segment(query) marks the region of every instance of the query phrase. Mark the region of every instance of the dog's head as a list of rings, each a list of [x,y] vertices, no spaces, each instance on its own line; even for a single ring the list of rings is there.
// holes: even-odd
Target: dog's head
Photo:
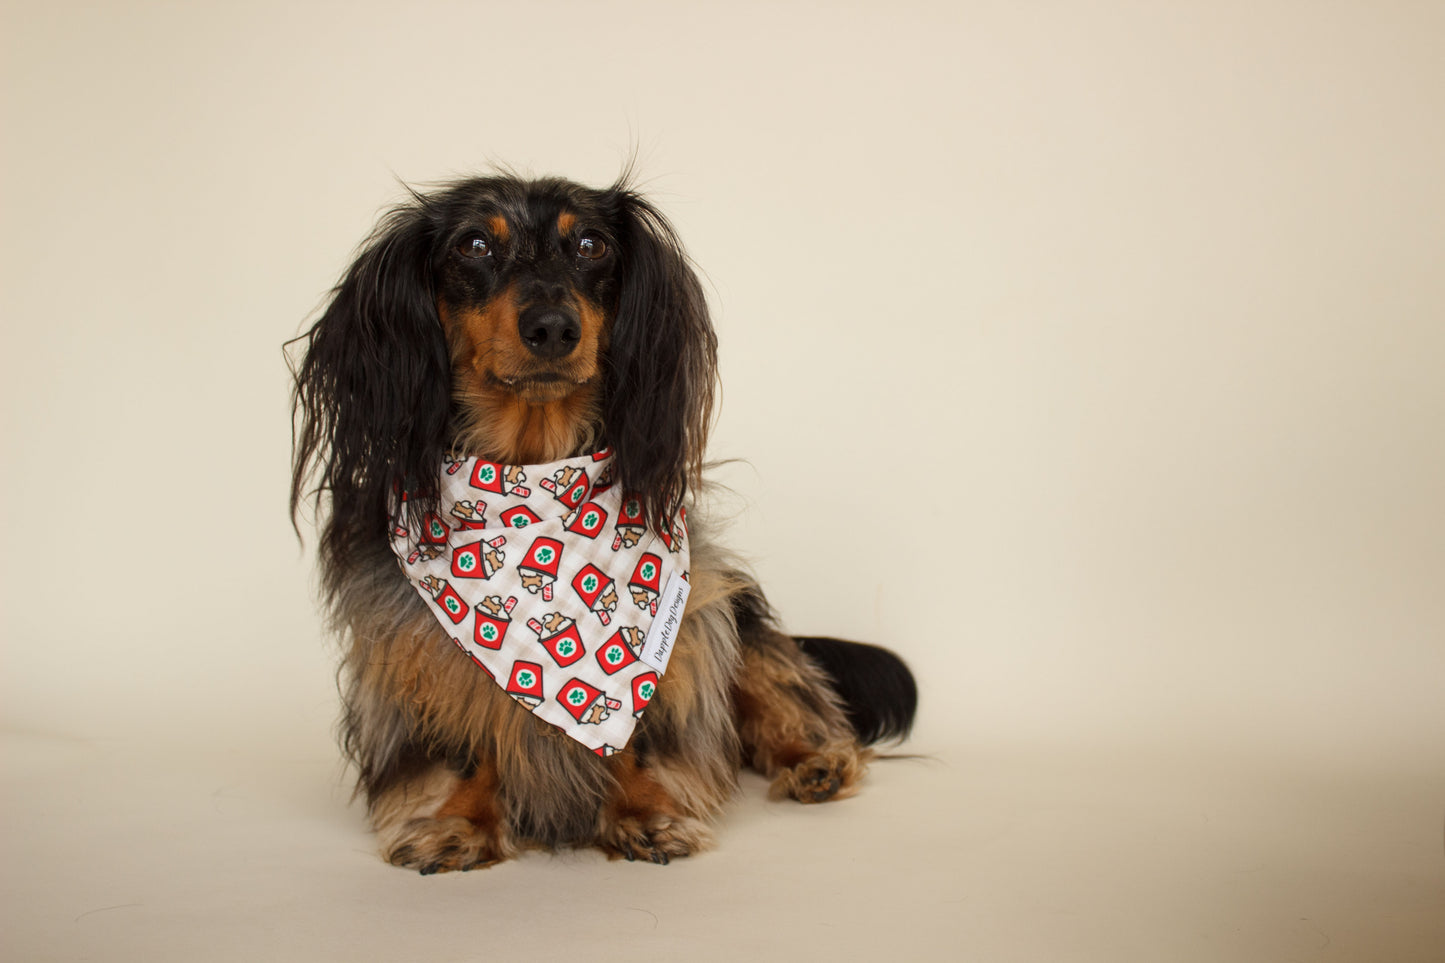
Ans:
[[[360,536],[376,527],[394,485],[423,490],[414,510],[430,510],[424,490],[448,448],[506,463],[539,463],[609,446],[615,454],[615,481],[642,498],[655,524],[673,515],[700,469],[714,391],[716,343],[700,286],[667,220],[624,182],[598,190],[561,180],[493,176],[463,180],[433,192],[417,194],[386,217],[347,272],[318,323],[298,341],[305,352],[296,368],[297,433],[292,492],[294,512],[311,477],[330,498],[329,534]]]

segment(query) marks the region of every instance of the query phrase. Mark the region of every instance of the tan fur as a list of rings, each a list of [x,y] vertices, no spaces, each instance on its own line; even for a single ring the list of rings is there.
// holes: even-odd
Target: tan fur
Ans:
[[[771,793],[809,803],[855,795],[873,752],[859,746],[846,717],[820,670],[803,656],[792,639],[770,628],[760,628],[743,648],[743,670],[736,679],[734,696],[742,749],[749,766],[774,780]]]
[[[606,317],[596,306],[579,299],[576,306],[582,329],[577,349],[558,361],[541,361],[523,345],[518,332],[519,307],[515,292],[509,288],[480,310],[455,310],[441,301],[437,307],[450,342],[453,361],[453,389],[465,418],[452,447],[459,451],[478,452],[503,463],[520,464],[556,461],[588,446],[598,419],[600,399],[600,357],[607,344]],[[528,381],[543,375],[559,380]]]
[[[632,753],[626,753],[608,759],[608,769],[616,783],[616,789],[601,811],[597,832],[598,845],[610,858],[643,859],[665,864],[673,857],[686,856],[709,847],[713,841],[706,818],[712,814],[694,815],[685,812],[667,789],[657,770],[640,766]]]
[[[424,873],[481,868],[516,855],[521,850],[507,831],[496,804],[496,774],[479,772],[468,780],[438,764],[414,780],[391,789],[373,806],[373,823],[383,857],[393,864],[420,869]]]

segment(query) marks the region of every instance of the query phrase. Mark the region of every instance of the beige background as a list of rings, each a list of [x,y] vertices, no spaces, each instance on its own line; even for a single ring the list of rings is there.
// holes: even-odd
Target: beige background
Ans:
[[[1436,3],[901,3],[452,3],[6,4],[3,24],[3,354],[4,430],[2,947],[11,959],[622,957],[1067,960],[1445,959],[1445,386],[1445,14]],[[749,778],[713,853],[661,871],[577,855],[426,881],[376,861],[335,759],[333,663],[310,596],[310,562],[287,523],[288,381],[279,345],[301,330],[400,181],[428,182],[497,162],[597,183],[612,178],[635,147],[641,173],[705,272],[721,337],[724,393],[712,454],[725,459],[734,545],[751,557],[791,628],[887,642],[919,673],[924,704],[911,748],[929,759],[880,763],[859,799],[817,811],[769,801]]]

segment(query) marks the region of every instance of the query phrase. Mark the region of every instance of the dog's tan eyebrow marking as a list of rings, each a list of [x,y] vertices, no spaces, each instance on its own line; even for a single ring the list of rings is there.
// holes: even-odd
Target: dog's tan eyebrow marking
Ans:
[[[558,216],[557,223],[557,228],[559,236],[565,237],[569,235],[575,226],[577,220],[576,215],[570,212],[564,212]]]
[[[509,238],[509,227],[505,218],[499,215],[496,215],[488,219],[487,223],[494,237],[499,241],[506,242]]]

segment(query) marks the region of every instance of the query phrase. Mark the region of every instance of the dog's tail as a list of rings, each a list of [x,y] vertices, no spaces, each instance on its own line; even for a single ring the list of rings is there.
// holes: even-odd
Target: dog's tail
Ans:
[[[906,737],[913,723],[917,706],[917,687],[911,671],[899,656],[882,647],[824,637],[796,637],[796,641],[805,654],[826,673],[843,702],[849,720],[860,742],[865,745]]]

